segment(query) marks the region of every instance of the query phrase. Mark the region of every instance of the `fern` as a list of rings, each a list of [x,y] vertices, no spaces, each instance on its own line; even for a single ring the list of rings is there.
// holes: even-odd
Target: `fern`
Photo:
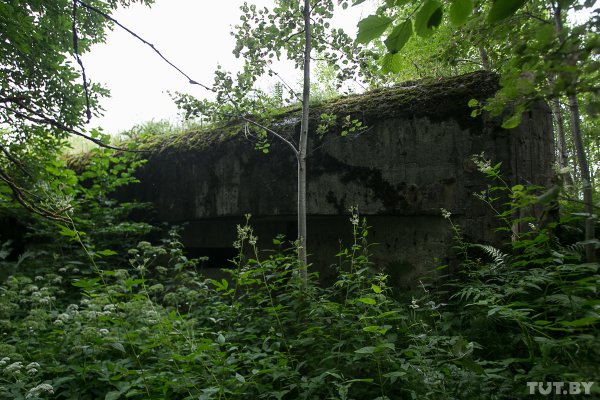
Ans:
[[[509,265],[510,257],[509,255],[504,253],[498,249],[490,245],[480,244],[472,244],[471,247],[478,248],[482,250],[492,259],[492,263],[494,263],[490,266],[494,269],[505,267]]]

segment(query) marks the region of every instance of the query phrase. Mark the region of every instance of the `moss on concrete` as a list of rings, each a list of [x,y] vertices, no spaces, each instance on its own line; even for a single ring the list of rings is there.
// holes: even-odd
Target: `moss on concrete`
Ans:
[[[484,72],[477,72],[455,77],[436,79],[426,79],[406,85],[378,89],[362,94],[342,97],[311,107],[311,128],[317,127],[321,113],[336,114],[339,122],[348,115],[359,119],[369,126],[378,121],[393,118],[403,118],[426,117],[435,121],[454,119],[465,129],[481,126],[480,118],[471,118],[467,102],[472,98],[483,100],[493,95],[498,87],[498,79],[496,75]],[[141,148],[157,153],[176,151],[204,150],[242,135],[245,123],[232,121],[226,125],[210,129],[193,131],[166,137],[157,137],[143,144]],[[272,126],[277,125],[277,131],[284,135],[292,136],[298,133],[301,109],[297,107],[279,111],[269,118]],[[333,126],[332,132],[341,130],[341,126]]]

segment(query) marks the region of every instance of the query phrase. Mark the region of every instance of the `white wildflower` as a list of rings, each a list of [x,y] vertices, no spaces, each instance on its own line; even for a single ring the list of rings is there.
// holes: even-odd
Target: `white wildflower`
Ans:
[[[475,156],[474,154],[471,158],[471,159],[476,166],[479,171],[483,173],[487,173],[489,172],[494,168],[491,166],[491,162],[490,160],[485,158],[485,153],[483,152]]]
[[[100,328],[98,332],[101,336],[105,336],[109,334],[109,330],[105,328]]]
[[[484,189],[484,191],[478,192],[473,192],[473,196],[478,199],[482,201],[487,201],[488,199],[487,193]]]
[[[441,213],[444,218],[446,219],[450,219],[452,214],[450,214],[452,213],[444,208],[440,208]]]
[[[0,360],[0,367],[2,367],[7,364],[10,360],[10,358],[9,357],[5,357],[1,359]]]
[[[108,304],[104,306],[103,309],[105,311],[113,312],[116,311],[117,306],[114,304]]]
[[[36,276],[35,276],[34,280],[37,281],[43,281],[46,279],[42,276],[38,276],[40,275]]]
[[[249,244],[253,246],[256,245],[258,238],[258,237],[251,234],[249,236]]]
[[[38,397],[41,393],[46,392],[50,394],[54,394],[54,389],[51,385],[46,383],[42,383],[31,389],[29,391],[25,397],[25,399],[34,399]]]
[[[71,317],[69,314],[65,313],[62,313],[58,315],[57,318],[58,319],[65,321],[66,321],[72,318]]]
[[[411,307],[412,309],[416,309],[420,307],[417,303],[417,300],[413,298],[410,305],[408,306]]]
[[[15,362],[7,366],[4,370],[5,373],[16,373],[20,372],[21,368],[23,367],[22,362],[18,361],[19,362]]]

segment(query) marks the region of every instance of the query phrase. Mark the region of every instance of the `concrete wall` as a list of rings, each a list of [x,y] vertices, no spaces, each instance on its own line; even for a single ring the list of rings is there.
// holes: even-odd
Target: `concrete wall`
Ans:
[[[553,155],[552,126],[548,110],[541,105],[525,115],[523,122],[517,129],[501,130],[498,120],[485,117],[471,119],[468,99],[489,97],[495,89],[495,77],[483,73],[350,98],[316,108],[313,115],[326,111],[340,116],[351,115],[364,121],[369,129],[357,135],[342,138],[332,135],[322,140],[312,135],[308,146],[312,149],[308,161],[308,248],[312,261],[325,277],[332,272],[326,267],[335,261],[340,239],[350,244],[351,225],[348,220],[348,208],[356,205],[372,227],[369,239],[380,244],[373,248],[375,262],[399,282],[410,282],[424,272],[446,262],[452,242],[448,224],[441,215],[440,207],[452,211],[467,237],[480,241],[494,241],[494,220],[489,209],[472,195],[490,185],[470,160],[471,155],[483,152],[495,163],[501,162],[508,182],[547,184],[550,178]],[[124,196],[155,203],[157,220],[173,223],[188,223],[183,237],[185,244],[193,248],[230,248],[235,236],[235,224],[243,222],[243,214],[250,213],[261,243],[268,247],[273,236],[281,232],[291,238],[295,235],[296,190],[296,160],[287,148],[274,141],[269,155],[259,152],[241,135],[224,135],[207,145],[192,145],[201,142],[194,136],[208,133],[195,133],[186,138],[155,144],[147,165],[138,173],[142,183],[131,188]],[[292,113],[282,117],[291,137],[297,132],[296,115]]]

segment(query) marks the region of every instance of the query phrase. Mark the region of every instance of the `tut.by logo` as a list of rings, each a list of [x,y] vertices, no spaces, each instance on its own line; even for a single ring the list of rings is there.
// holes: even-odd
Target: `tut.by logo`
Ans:
[[[561,395],[589,395],[594,382],[526,382],[529,389],[529,394],[537,394],[548,395],[552,394]]]

